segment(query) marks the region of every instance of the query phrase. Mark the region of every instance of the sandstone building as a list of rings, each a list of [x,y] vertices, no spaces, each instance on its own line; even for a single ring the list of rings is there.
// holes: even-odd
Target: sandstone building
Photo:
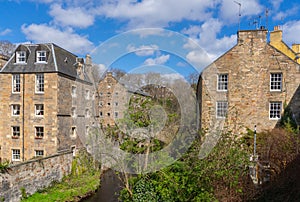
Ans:
[[[23,44],[18,46],[12,56],[0,71],[0,100],[1,104],[0,109],[0,158],[9,160],[13,162],[25,161],[38,156],[45,156],[80,146],[85,137],[93,118],[94,90],[92,83],[86,71],[87,65],[84,64],[84,60],[56,45],[51,43],[45,44]]]
[[[237,44],[207,67],[201,74],[198,84],[198,97],[200,101],[200,105],[201,115],[200,120],[202,129],[222,129],[241,133],[246,132],[246,128],[254,129],[255,124],[258,131],[273,129],[280,120],[285,107],[288,106],[292,109],[293,116],[296,120],[300,120],[300,111],[299,88],[300,78],[299,65],[296,60],[295,55],[289,56],[271,43],[267,43],[267,30],[262,29],[258,30],[249,30],[239,31]],[[271,34],[271,40],[274,40],[272,36]]]

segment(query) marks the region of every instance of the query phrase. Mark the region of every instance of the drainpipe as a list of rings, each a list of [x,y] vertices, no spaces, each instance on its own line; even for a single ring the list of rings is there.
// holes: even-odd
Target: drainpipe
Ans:
[[[25,97],[24,99],[25,95],[25,74],[23,74],[23,78],[22,93],[22,160],[24,163],[25,159],[25,146],[24,142],[25,140],[24,133],[25,135],[24,131],[25,117],[25,115],[24,117],[25,107],[24,105],[25,101]]]

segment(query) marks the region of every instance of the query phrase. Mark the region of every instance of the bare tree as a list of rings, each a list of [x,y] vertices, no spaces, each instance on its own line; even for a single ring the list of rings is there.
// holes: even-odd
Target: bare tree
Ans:
[[[6,40],[2,40],[1,42],[0,40],[0,54],[2,54],[6,56],[11,56],[13,53],[16,47],[16,45]]]

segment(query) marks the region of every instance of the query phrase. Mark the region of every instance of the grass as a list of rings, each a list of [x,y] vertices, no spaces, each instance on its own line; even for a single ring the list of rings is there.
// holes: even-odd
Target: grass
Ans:
[[[46,201],[44,202],[55,201],[59,202],[68,201],[79,201],[83,197],[88,195],[95,191],[100,185],[100,171],[97,171],[93,173],[84,173],[81,175],[75,176],[71,175],[66,177],[59,183],[54,183],[50,187],[38,192],[27,198],[21,201],[28,202],[41,202]]]
[[[87,153],[82,152],[72,161],[72,170],[71,174],[63,178],[61,182],[53,182],[52,185],[42,190],[37,191],[36,193],[30,196],[23,199],[22,202],[51,202],[78,201],[83,198],[93,193],[99,188],[100,184],[100,169],[94,167],[97,167],[95,163],[92,159]]]

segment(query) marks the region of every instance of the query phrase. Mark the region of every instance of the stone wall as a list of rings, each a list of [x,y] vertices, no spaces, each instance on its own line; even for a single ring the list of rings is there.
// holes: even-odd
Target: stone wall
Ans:
[[[5,202],[11,202],[20,201],[22,195],[21,193],[21,189],[25,189],[26,193],[30,195],[34,193],[38,190],[40,190],[50,185],[54,181],[61,181],[63,177],[71,173],[71,167],[73,158],[72,151],[62,153],[58,154],[39,159],[35,159],[27,162],[16,165],[10,167],[7,172],[0,173],[0,201],[4,199]]]
[[[274,129],[279,120],[269,118],[269,103],[274,101],[282,102],[282,108],[285,104],[291,107],[296,118],[300,118],[299,104],[297,102],[300,95],[298,91],[300,79],[299,65],[280,51],[269,45],[266,40],[267,31],[263,30],[250,30],[248,31],[240,31],[238,34],[238,44],[231,49],[204,70],[201,76],[200,86],[198,89],[198,94],[201,98],[201,125],[203,129],[208,129],[220,127],[232,131],[241,133],[246,132],[246,128],[254,129],[256,124],[259,131]],[[282,73],[282,89],[279,91],[270,91],[270,73]],[[228,112],[226,119],[216,118],[216,101],[228,101]],[[228,74],[228,91],[217,91],[217,80],[219,74]]]

